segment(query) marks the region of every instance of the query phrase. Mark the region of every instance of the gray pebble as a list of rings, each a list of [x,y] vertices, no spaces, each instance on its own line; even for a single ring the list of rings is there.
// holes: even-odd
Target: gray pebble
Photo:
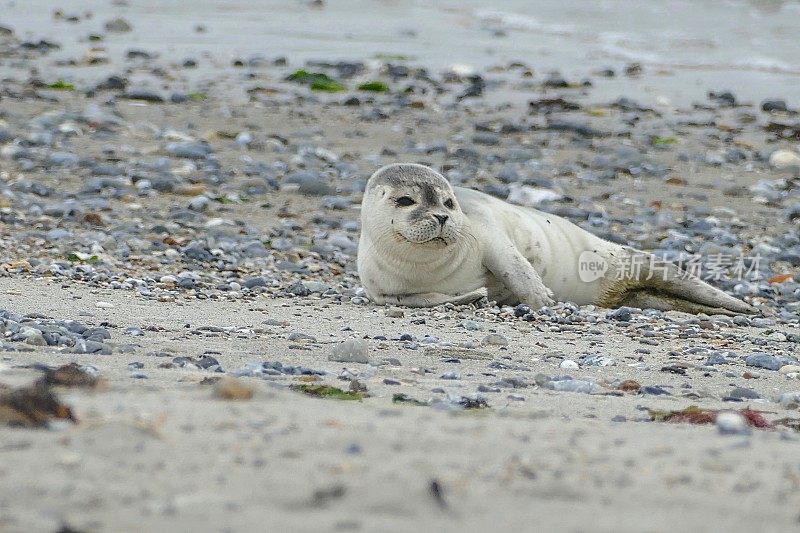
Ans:
[[[369,345],[367,341],[363,339],[349,339],[344,342],[334,347],[328,358],[330,361],[347,362],[366,364],[370,363],[369,354]]]

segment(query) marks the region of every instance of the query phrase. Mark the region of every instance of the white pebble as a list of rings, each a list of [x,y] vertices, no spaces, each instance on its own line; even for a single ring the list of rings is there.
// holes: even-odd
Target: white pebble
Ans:
[[[730,411],[723,411],[718,414],[715,422],[718,429],[721,434],[750,434],[750,429],[744,417],[738,413]]]
[[[578,363],[573,360],[565,359],[567,360],[563,360],[560,364],[560,368],[565,369],[578,369],[579,367]]]
[[[101,308],[105,309],[114,308],[115,306],[114,304],[107,302],[102,301],[98,301],[95,305],[97,308]]]

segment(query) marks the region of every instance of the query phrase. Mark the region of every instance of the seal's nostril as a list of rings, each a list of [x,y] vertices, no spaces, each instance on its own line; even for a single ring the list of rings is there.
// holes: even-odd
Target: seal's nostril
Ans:
[[[450,216],[446,215],[434,214],[433,217],[439,222],[442,227],[445,223],[449,217]]]

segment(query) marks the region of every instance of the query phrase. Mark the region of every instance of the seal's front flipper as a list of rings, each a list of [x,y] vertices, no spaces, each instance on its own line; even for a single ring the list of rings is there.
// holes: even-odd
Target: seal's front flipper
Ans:
[[[500,282],[513,294],[518,303],[524,303],[532,308],[537,309],[554,303],[552,291],[545,286],[540,276],[529,261],[520,253],[512,242],[505,239],[491,243],[487,248],[483,260],[483,264],[494,276]]]

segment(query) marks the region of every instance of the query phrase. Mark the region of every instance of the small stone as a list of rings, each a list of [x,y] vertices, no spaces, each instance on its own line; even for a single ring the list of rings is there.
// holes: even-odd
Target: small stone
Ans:
[[[565,379],[567,380],[552,381],[549,383],[548,388],[558,391],[562,391],[584,393],[591,393],[597,388],[597,384],[593,382],[583,380],[579,380]]]
[[[169,142],[165,148],[166,152],[176,157],[190,159],[203,159],[211,153],[211,149],[208,144],[200,142]]]
[[[752,353],[747,356],[745,360],[747,365],[772,370],[779,370],[783,366],[781,361],[775,356],[765,353]]]
[[[608,357],[597,354],[584,357],[581,362],[585,366],[595,366],[606,367],[615,365],[615,361]]]
[[[105,27],[106,31],[114,33],[122,33],[129,32],[133,29],[129,22],[122,18],[116,18],[106,22]]]
[[[300,297],[308,296],[312,293],[300,279],[291,285],[286,289],[286,292]]]
[[[563,369],[578,369],[579,367],[578,363],[576,361],[567,359],[561,362],[559,366]]]
[[[763,101],[761,105],[761,109],[766,112],[787,112],[788,108],[785,100],[777,99],[769,99]]]
[[[465,329],[469,331],[479,331],[483,329],[483,325],[478,322],[473,320],[465,319],[458,324]]]
[[[783,374],[800,373],[800,365],[787,364],[789,365],[784,365],[780,367],[779,372],[781,374]]]
[[[214,394],[217,398],[229,400],[248,400],[252,398],[256,390],[250,385],[239,379],[226,377],[219,381],[214,390]]]
[[[730,411],[724,411],[717,414],[715,423],[720,433],[730,435],[746,435],[750,433],[750,429],[745,418],[741,414]]]
[[[37,346],[45,346],[48,344],[44,336],[40,333],[35,333],[30,335],[25,339],[25,343],[30,345]]]
[[[367,341],[363,339],[349,339],[334,347],[328,358],[330,361],[345,362],[368,364],[370,361],[368,354],[369,350],[369,345]]]
[[[620,308],[610,311],[606,314],[606,318],[612,319],[624,322],[628,322],[632,319],[633,310],[629,307],[620,307]]]
[[[198,195],[190,200],[188,207],[190,210],[200,212],[206,211],[209,208],[211,201],[207,196],[203,195]]]
[[[267,283],[266,279],[262,277],[255,277],[247,279],[243,282],[243,286],[249,289],[252,289],[256,287],[266,287]]]
[[[778,400],[782,407],[789,409],[797,409],[800,404],[800,392],[794,391],[796,392],[788,392],[781,394]]]
[[[503,335],[495,333],[492,333],[483,338],[481,344],[485,346],[487,345],[506,346],[509,344],[508,338]]]
[[[385,314],[387,317],[394,318],[403,318],[404,316],[404,310],[398,307],[391,307],[387,309],[386,308]]]
[[[728,401],[742,401],[746,399],[759,399],[760,395],[756,392],[752,390],[741,387],[736,387],[726,396],[722,399]]]
[[[706,366],[712,366],[722,364],[727,364],[728,362],[726,358],[722,354],[714,353],[709,356],[705,363]]]
[[[782,149],[781,150],[777,150],[770,155],[769,160],[769,165],[773,168],[780,170],[787,169],[793,169],[795,168],[800,169],[800,155],[790,150]]]
[[[115,308],[114,304],[108,302],[102,301],[97,301],[95,305],[97,308],[106,309]]]
[[[641,389],[641,385],[637,381],[628,379],[630,380],[625,380],[620,383],[617,387],[618,390],[626,392],[637,392]]]

